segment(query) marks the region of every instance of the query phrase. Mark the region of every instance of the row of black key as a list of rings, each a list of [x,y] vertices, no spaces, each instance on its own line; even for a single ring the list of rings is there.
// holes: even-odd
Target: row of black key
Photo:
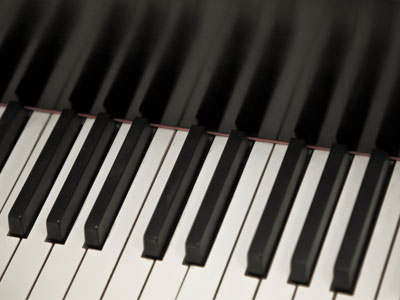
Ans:
[[[331,287],[337,291],[352,292],[363,260],[388,181],[392,167],[387,152],[376,150],[372,154],[335,267],[335,278]],[[232,132],[229,138],[187,239],[185,263],[189,264],[204,265],[224,216],[249,153],[250,143],[242,132]],[[247,274],[264,278],[268,271],[307,164],[309,150],[301,140],[292,140],[290,143],[252,243],[249,249]],[[203,128],[194,126],[189,133],[144,236],[144,256],[162,259],[194,183],[210,142],[209,138]],[[69,151],[82,123],[75,113],[67,110],[62,113],[28,178],[9,214],[10,234],[26,238]],[[307,285],[310,281],[332,215],[350,164],[350,156],[345,146],[333,145],[292,260],[291,282]],[[47,220],[49,240],[60,243],[64,242],[116,132],[116,124],[106,115],[99,115],[88,136]],[[101,249],[149,144],[153,131],[145,120],[137,119],[132,126],[120,150],[104,185],[85,225],[85,238],[88,247]]]
[[[334,269],[334,279],[332,283],[332,290],[340,292],[353,293],[376,220],[390,177],[392,165],[386,152],[376,149],[372,154],[347,229]],[[339,145],[333,145],[322,175],[309,212],[291,260],[291,272],[288,280],[292,283],[306,285],[310,283],[333,213],[350,165],[350,156],[345,146]],[[274,190],[282,188],[283,182],[279,175],[287,168],[290,156],[295,157],[295,145],[299,142],[294,140],[290,144],[261,220],[259,224],[248,254],[248,261],[247,274],[263,278],[267,277],[271,262],[278,243],[274,238],[279,240],[281,234],[274,233],[283,231],[285,224],[275,222],[265,223],[272,219],[285,218],[289,214],[290,208],[284,198],[275,196]],[[299,163],[299,159],[294,159],[292,163],[292,167]],[[276,230],[271,234],[264,234],[268,230]],[[297,177],[295,182],[300,183],[301,177]],[[296,173],[291,173],[292,177]]]

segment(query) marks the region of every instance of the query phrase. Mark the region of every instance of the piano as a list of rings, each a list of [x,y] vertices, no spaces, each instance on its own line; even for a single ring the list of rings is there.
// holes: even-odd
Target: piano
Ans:
[[[168,0],[0,0],[0,299],[385,299],[400,299],[400,2],[396,0]]]

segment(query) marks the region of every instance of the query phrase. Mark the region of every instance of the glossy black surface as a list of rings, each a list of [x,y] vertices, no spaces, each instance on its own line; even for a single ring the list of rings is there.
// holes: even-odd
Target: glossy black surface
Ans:
[[[390,116],[400,114],[396,100],[399,93],[400,3],[396,1],[326,0],[267,0],[232,0],[174,0],[167,3],[160,0],[111,0],[15,1],[1,0],[2,14],[0,25],[0,100],[6,102],[16,100],[28,105],[52,109],[72,108],[79,112],[96,114],[104,111],[116,117],[132,120],[143,115],[150,121],[166,125],[187,127],[201,125],[209,129],[227,133],[236,129],[244,131],[248,135],[285,141],[295,138],[303,139],[308,144],[328,147],[335,143],[345,144],[351,150],[370,152],[375,148],[383,148],[395,156],[399,153],[398,121]]]

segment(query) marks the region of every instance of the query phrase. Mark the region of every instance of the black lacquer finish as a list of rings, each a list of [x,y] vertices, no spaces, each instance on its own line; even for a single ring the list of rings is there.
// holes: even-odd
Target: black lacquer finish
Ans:
[[[0,98],[5,103],[17,100],[26,105],[52,109],[73,108],[79,112],[95,114],[105,111],[115,117],[132,120],[143,115],[150,121],[172,126],[203,125],[206,129],[228,133],[232,130],[242,130],[248,135],[288,142],[292,138],[303,139],[308,144],[326,147],[338,143],[348,146],[349,150],[371,152],[373,148],[387,149],[392,155],[398,155],[397,120],[391,117],[400,113],[397,103],[400,64],[398,57],[400,3],[393,1],[385,1],[249,0],[217,1],[173,0],[167,3],[159,0],[140,1],[86,0],[71,0],[55,3],[48,0],[40,0],[22,4],[18,1],[4,1],[0,24]]]

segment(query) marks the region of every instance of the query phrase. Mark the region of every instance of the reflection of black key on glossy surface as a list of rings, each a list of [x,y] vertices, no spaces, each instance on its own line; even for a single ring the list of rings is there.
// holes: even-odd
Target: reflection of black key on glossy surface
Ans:
[[[180,17],[170,41],[166,50],[163,54],[161,59],[150,85],[147,90],[144,99],[140,106],[140,112],[152,122],[159,123],[164,113],[170,99],[170,98],[183,67],[190,48],[191,42],[196,35],[198,15],[187,12]]]
[[[329,224],[337,203],[343,185],[345,181],[350,163],[350,155],[347,151],[347,147],[343,145],[333,145],[315,194],[313,200],[312,204],[305,222],[299,239],[291,261],[291,272],[289,280],[294,283],[308,285],[311,279],[315,265],[317,261]]]
[[[221,122],[230,100],[233,90],[247,54],[248,49],[252,36],[251,32],[247,23],[242,20],[238,20],[235,24],[226,42],[223,53],[216,68],[205,93],[204,98],[196,115],[196,117],[200,124],[205,126],[210,129],[217,130]]]
[[[23,128],[26,123],[28,113],[19,103],[15,102],[9,102],[0,120],[0,172],[5,164]]]
[[[103,105],[107,112],[108,112],[114,116],[122,118],[126,116],[129,120],[139,116],[139,114],[132,114],[126,115],[142,78],[152,52],[154,48],[154,44],[157,40],[160,29],[162,23],[159,19],[157,9],[148,9],[144,18],[129,46],[129,50],[124,57],[117,75],[104,101]],[[140,44],[140,48],[136,46]]]
[[[128,12],[125,7],[123,8],[114,5],[109,11],[107,19],[102,27],[102,33],[96,42],[93,48],[74,88],[69,99],[74,109],[82,113],[89,113],[92,106],[101,87],[105,77],[110,68],[111,62],[120,44],[126,25],[126,15]],[[85,102],[81,100],[85,98]]]
[[[246,274],[259,277],[265,277],[268,271],[280,239],[281,234],[284,228],[302,178],[307,161],[308,151],[303,141],[301,140],[292,139],[289,145],[264,211],[251,244],[248,254],[248,262]]]
[[[186,249],[185,264],[204,265],[206,261],[219,229],[229,205],[238,181],[248,156],[250,147],[250,143],[244,133],[237,131],[232,131],[219,161],[192,227],[186,241]]]
[[[105,241],[117,215],[125,197],[141,163],[146,151],[152,136],[152,129],[146,120],[141,118],[137,118],[132,125],[118,154],[104,184],[85,224],[85,242],[88,247],[96,249],[101,249]]]
[[[75,162],[47,219],[47,227],[48,239],[54,242],[63,243],[66,239],[81,208],[110,145],[115,132],[115,123],[110,119],[109,115],[103,114],[99,114],[96,119]]]
[[[76,15],[79,10],[79,2],[61,1],[48,26],[43,36],[38,42],[38,47],[16,89],[15,93],[20,101],[27,105],[36,106],[48,82],[52,72],[58,60],[62,54],[63,48],[67,45],[69,37],[76,21]]]
[[[332,290],[348,293],[353,292],[370,239],[386,188],[391,167],[388,154],[380,150],[374,150],[372,154],[355,203],[349,223],[335,264],[334,273],[334,277],[332,285]]]
[[[43,16],[42,12],[47,11],[36,2],[25,2],[23,6],[19,10],[7,33],[1,43],[0,52],[0,63],[1,67],[0,78],[0,98],[5,96],[3,94],[6,90],[17,68],[32,35],[36,29],[38,21],[37,19]]]
[[[81,120],[72,110],[64,110],[58,120],[38,158],[8,216],[9,224],[10,234],[23,238],[27,237],[53,185],[64,162],[72,146],[81,127]]]
[[[204,157],[209,144],[209,139],[207,134],[203,127],[197,126],[192,126],[164,189],[159,201],[156,209],[151,219],[144,236],[144,256],[158,259],[162,259],[178,221],[187,201],[194,183],[195,182]]]

